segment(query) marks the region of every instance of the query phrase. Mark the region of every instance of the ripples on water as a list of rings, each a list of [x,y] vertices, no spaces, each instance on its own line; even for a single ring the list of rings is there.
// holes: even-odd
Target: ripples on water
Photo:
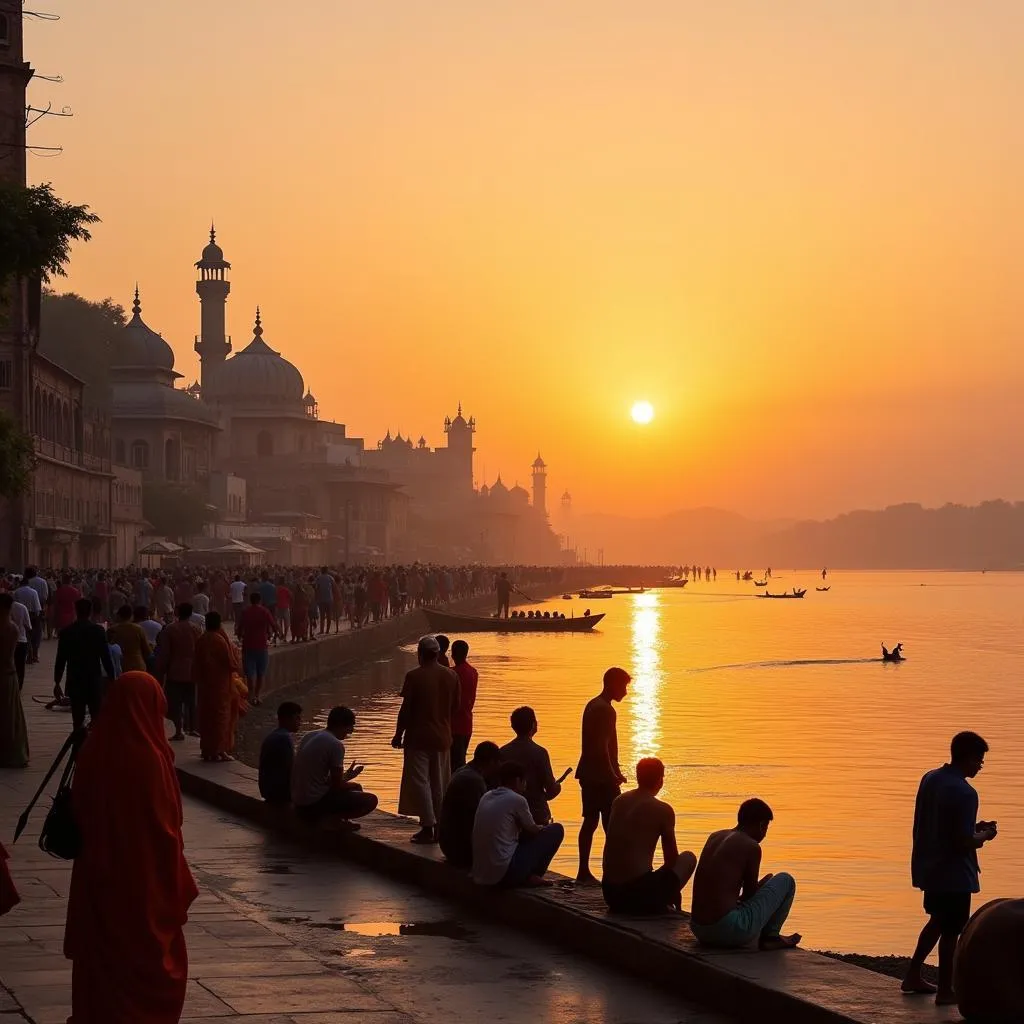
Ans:
[[[776,818],[765,844],[764,871],[792,871],[800,886],[792,920],[811,946],[869,953],[910,952],[922,922],[920,894],[910,888],[908,863],[914,798],[921,773],[947,760],[949,738],[960,729],[975,729],[988,739],[992,752],[978,780],[982,817],[1000,821],[1000,837],[983,851],[982,899],[1017,894],[1024,871],[1024,806],[1019,783],[1024,767],[1024,720],[1019,692],[1024,610],[1024,574],[835,574],[830,593],[815,593],[812,574],[791,574],[778,587],[811,586],[804,601],[754,600],[751,585],[725,581],[613,598],[599,632],[592,635],[469,635],[470,659],[481,672],[473,741],[511,739],[507,715],[522,703],[536,708],[540,725],[538,741],[549,748],[556,773],[577,763],[581,708],[599,690],[603,670],[619,663],[633,675],[630,693],[619,709],[620,754],[628,776],[639,757],[659,756],[667,766],[664,796],[676,807],[679,844],[698,852],[709,831],[732,824],[738,802],[756,794],[772,804]],[[302,700],[308,712],[323,716],[334,703],[350,703],[359,719],[348,753],[369,766],[362,781],[380,795],[383,808],[395,810],[402,758],[390,746],[402,677],[414,660],[409,650],[312,689]],[[555,869],[575,873],[575,834],[581,811],[578,785],[570,778],[552,809],[570,832]],[[879,643],[905,643],[906,663],[881,664]],[[545,606],[569,611],[575,603],[556,600]]]

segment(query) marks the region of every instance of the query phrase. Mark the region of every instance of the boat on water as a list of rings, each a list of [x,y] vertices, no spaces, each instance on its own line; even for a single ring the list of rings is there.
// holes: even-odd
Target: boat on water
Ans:
[[[568,593],[564,593],[562,596],[563,601],[564,600],[571,600],[573,599],[573,595]]]
[[[768,587],[768,580],[763,580],[761,581],[754,581],[754,585],[757,587]]]
[[[589,632],[605,617],[603,613],[570,618],[517,617],[509,618],[464,615],[423,608],[429,627],[432,631],[446,634],[476,632]]]
[[[680,576],[672,576],[656,584],[655,587],[659,589],[666,588],[684,588],[688,583],[690,579]]]
[[[883,643],[882,648],[882,661],[889,663],[897,663],[906,660],[903,655],[902,651],[903,643],[898,643],[890,652]]]
[[[600,599],[622,594],[641,594],[647,592],[644,587],[615,588],[611,586],[602,586],[597,588],[581,590],[577,595],[581,598],[593,598]]]
[[[586,599],[611,599],[615,594],[610,590],[583,590],[578,593],[578,597]]]
[[[758,595],[760,598],[771,599],[802,599],[806,593],[806,589],[795,589],[791,592],[787,593],[773,594],[768,592]]]
[[[751,581],[753,578],[753,574],[749,571],[745,571],[742,576],[742,580],[747,581]]]
[[[831,590],[830,586],[826,586],[822,587],[816,587],[816,592],[822,593],[823,592],[827,592]]]

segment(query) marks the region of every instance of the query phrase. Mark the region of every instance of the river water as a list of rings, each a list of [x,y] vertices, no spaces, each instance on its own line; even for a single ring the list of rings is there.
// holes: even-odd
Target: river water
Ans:
[[[769,801],[776,815],[764,848],[764,871],[792,871],[799,892],[791,921],[813,948],[883,954],[910,953],[922,920],[919,894],[910,887],[908,866],[914,798],[920,775],[947,760],[950,736],[964,728],[980,732],[990,743],[988,762],[975,783],[981,794],[981,816],[1000,822],[1000,836],[982,852],[982,899],[1019,894],[1024,870],[1024,712],[1020,691],[1024,649],[1024,574],[860,573],[830,575],[828,594],[814,591],[821,581],[810,573],[778,573],[770,589],[810,588],[803,601],[756,600],[753,585],[726,580],[593,602],[607,616],[593,635],[469,634],[470,660],[481,672],[473,741],[511,739],[507,714],[523,703],[535,708],[541,728],[536,739],[549,749],[556,774],[579,758],[579,715],[609,665],[621,664],[634,678],[617,718],[621,760],[628,776],[639,757],[658,755],[668,768],[663,796],[676,808],[679,846],[698,852],[710,831],[733,824],[738,803],[754,795]],[[348,744],[349,755],[369,765],[362,780],[390,811],[396,806],[402,756],[389,747],[403,674],[414,660],[409,649],[314,687],[301,698],[308,716],[321,719],[334,703],[348,703],[357,713],[357,731]],[[581,814],[579,786],[570,778],[552,809],[569,833],[555,869],[575,874],[575,830]],[[881,642],[905,644],[906,663],[891,666],[878,661]],[[585,602],[554,600],[543,607],[580,613]],[[268,708],[247,730],[267,724]],[[600,831],[593,861],[599,869]]]

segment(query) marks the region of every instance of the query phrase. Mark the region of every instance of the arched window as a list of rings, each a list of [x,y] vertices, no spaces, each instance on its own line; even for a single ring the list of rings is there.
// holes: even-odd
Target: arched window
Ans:
[[[115,463],[121,465],[125,465],[126,449],[125,443],[123,439],[119,438],[115,440]]]
[[[273,437],[269,430],[262,430],[257,434],[256,441],[256,449],[258,457],[268,457],[273,455]]]
[[[181,477],[181,452],[179,443],[176,439],[170,438],[165,441],[164,458],[164,474],[166,479],[170,481],[178,481]]]
[[[131,464],[133,468],[145,470],[149,468],[150,460],[149,446],[147,442],[143,440],[137,440],[133,442],[131,449]]]

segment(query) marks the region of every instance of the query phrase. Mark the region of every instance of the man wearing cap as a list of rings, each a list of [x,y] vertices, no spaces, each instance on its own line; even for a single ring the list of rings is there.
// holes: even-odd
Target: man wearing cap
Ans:
[[[418,667],[407,673],[402,690],[402,701],[392,746],[403,749],[404,756],[398,813],[420,818],[420,829],[410,840],[418,844],[438,843],[438,823],[443,795],[450,779],[450,750],[452,742],[451,720],[459,705],[460,691],[458,678],[454,672],[439,663],[440,647],[435,636],[424,636],[419,642],[417,650]]]

